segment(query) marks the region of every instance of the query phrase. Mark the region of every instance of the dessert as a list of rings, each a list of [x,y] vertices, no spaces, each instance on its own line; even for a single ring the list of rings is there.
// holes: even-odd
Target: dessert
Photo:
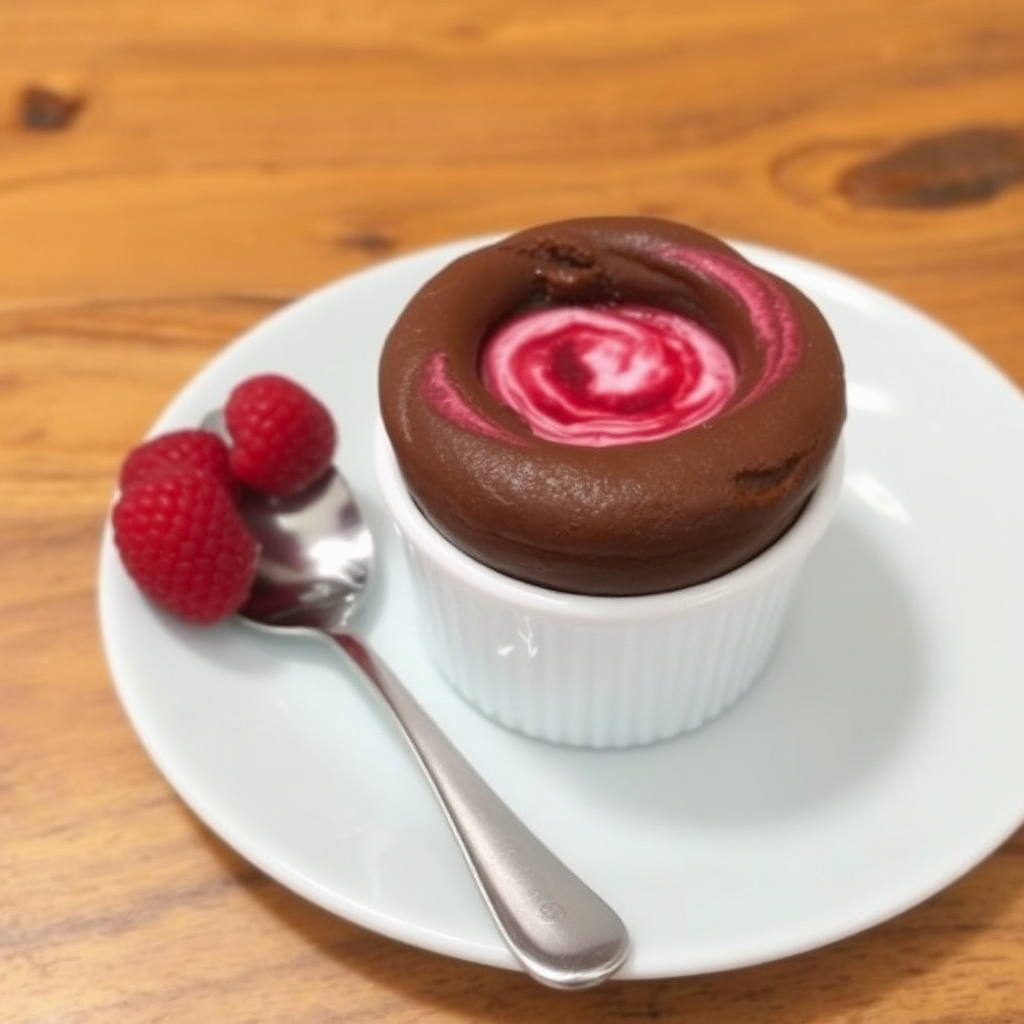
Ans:
[[[456,260],[431,279],[410,301],[389,334],[382,354],[379,383],[382,420],[408,491],[431,524],[459,549],[500,573],[554,590],[607,597],[653,594],[694,586],[740,567],[782,537],[801,513],[835,452],[845,414],[843,369],[835,338],[817,308],[792,285],[752,265],[728,245],[695,229],[652,218],[608,217],[570,220],[528,229]]]

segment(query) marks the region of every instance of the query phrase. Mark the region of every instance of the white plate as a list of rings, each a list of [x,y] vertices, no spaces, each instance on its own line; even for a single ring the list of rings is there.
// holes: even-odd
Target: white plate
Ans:
[[[808,568],[777,655],[749,697],[709,728],[664,745],[620,753],[565,750],[516,736],[481,718],[446,687],[419,649],[407,574],[380,502],[371,460],[378,350],[395,315],[420,282],[480,238],[404,257],[332,284],[272,317],[223,352],[175,398],[153,429],[193,424],[241,378],[259,371],[284,371],[326,399],[340,421],[342,467],[364,499],[380,545],[380,587],[362,622],[370,637],[471,760],[538,834],[620,911],[636,944],[623,976],[662,977],[733,968],[807,950],[878,923],[931,895],[983,859],[1024,821],[1024,637],[1021,590],[1024,573],[1024,404],[1016,388],[956,337],[909,307],[835,271],[762,248],[744,247],[752,258],[802,287],[820,304],[840,339],[848,369],[847,478],[838,519]],[[223,840],[284,885],[352,922],[425,949],[500,967],[514,967],[485,913],[432,799],[384,714],[343,664],[317,645],[260,636],[238,625],[196,630],[153,611],[125,578],[107,534],[103,542],[99,579],[102,631],[119,695],[144,746],[180,796]]]

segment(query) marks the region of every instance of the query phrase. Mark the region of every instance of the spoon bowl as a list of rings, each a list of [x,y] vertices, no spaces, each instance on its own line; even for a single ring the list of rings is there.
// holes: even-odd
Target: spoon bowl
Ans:
[[[525,825],[475,771],[382,660],[348,625],[362,602],[371,579],[374,554],[372,536],[352,492],[342,475],[334,468],[297,496],[271,497],[245,490],[239,506],[260,551],[253,589],[239,614],[242,620],[263,631],[319,636],[340,649],[381,698],[427,779],[502,938],[523,969],[537,981],[555,988],[587,988],[612,977],[629,954],[629,935],[616,913],[565,865]],[[217,427],[217,417],[208,417],[203,425]]]
[[[342,629],[362,604],[369,585],[374,556],[374,541],[346,480],[333,467],[301,494],[270,498],[248,490],[242,497],[241,512],[261,551],[256,576],[248,599],[239,612],[242,617],[263,628],[308,627],[315,614],[318,629]]]

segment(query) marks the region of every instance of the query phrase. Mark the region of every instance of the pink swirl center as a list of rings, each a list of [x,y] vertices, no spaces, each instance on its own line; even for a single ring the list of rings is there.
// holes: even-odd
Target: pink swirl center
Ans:
[[[713,417],[729,400],[737,386],[737,371],[725,347],[700,324],[662,309],[638,305],[582,307],[570,306],[527,312],[501,325],[485,344],[480,371],[485,386],[496,398],[518,412],[535,435],[558,443],[595,447],[653,441],[687,430]]]

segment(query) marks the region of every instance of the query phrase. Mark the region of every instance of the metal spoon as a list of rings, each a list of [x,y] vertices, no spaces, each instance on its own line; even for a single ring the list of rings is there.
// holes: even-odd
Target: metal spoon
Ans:
[[[529,831],[462,756],[379,657],[348,627],[370,580],[374,542],[353,495],[340,473],[333,469],[308,489],[295,497],[269,498],[248,492],[242,500],[242,513],[261,549],[254,588],[240,615],[245,621],[265,631],[319,635],[333,641],[363,673],[389,709],[424,772],[456,838],[475,881],[506,944],[528,974],[546,986],[581,989],[604,981],[622,965],[630,949],[627,931],[618,916]],[[218,425],[215,413],[203,423],[209,428]]]

